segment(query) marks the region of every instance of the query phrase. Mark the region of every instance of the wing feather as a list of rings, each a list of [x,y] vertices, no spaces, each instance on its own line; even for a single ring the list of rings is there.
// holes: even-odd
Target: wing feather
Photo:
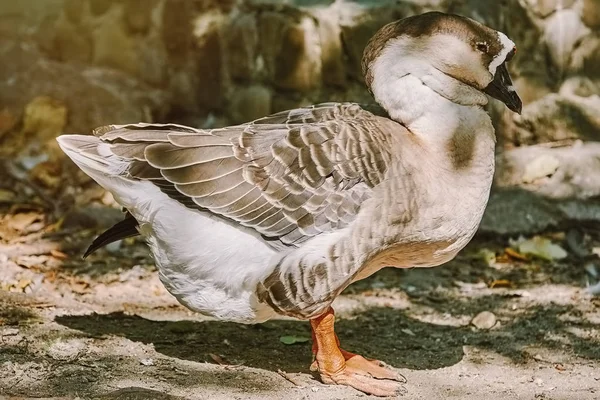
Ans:
[[[173,124],[140,124],[102,127],[93,132],[111,145],[110,150],[117,156],[131,160],[127,175],[134,179],[149,180],[171,197],[190,207],[205,210],[255,229],[278,248],[282,245],[297,246],[315,235],[340,229],[351,224],[360,210],[360,206],[370,195],[371,189],[383,179],[390,161],[390,124],[396,124],[387,118],[378,116],[353,103],[325,103],[319,105],[277,113],[243,125],[209,130],[201,130]]]

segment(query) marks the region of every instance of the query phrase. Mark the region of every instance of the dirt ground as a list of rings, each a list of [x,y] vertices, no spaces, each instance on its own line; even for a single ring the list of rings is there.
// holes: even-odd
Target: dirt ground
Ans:
[[[179,305],[163,288],[143,242],[128,240],[82,260],[80,255],[100,228],[93,225],[93,215],[119,219],[119,211],[105,206],[89,209],[78,208],[77,203],[88,204],[92,195],[79,193],[73,211],[63,213],[64,205],[53,203],[54,211],[47,213],[48,206],[19,205],[18,198],[0,214],[0,397],[32,397],[122,399],[355,399],[368,397],[350,388],[323,385],[308,371],[311,360],[309,323],[283,319],[253,326],[219,322],[198,316]],[[507,249],[508,238],[477,238],[453,261],[439,268],[403,270],[387,269],[348,288],[334,305],[339,317],[336,328],[345,349],[394,365],[407,379],[405,399],[600,399],[600,297],[593,297],[586,286],[595,283],[599,233],[581,229],[574,235],[550,231],[544,236],[568,249],[568,258],[545,262]],[[280,338],[293,335],[299,343],[284,344]],[[484,310],[491,313],[481,321],[472,319]]]

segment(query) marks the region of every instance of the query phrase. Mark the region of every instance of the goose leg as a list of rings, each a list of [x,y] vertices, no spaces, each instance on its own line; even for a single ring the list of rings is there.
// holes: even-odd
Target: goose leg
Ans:
[[[313,353],[316,359],[310,370],[318,371],[323,382],[329,384],[347,385],[365,393],[378,396],[394,396],[405,392],[402,384],[406,381],[402,375],[390,369],[383,367],[381,362],[366,359],[361,356],[340,349],[339,340],[334,330],[335,315],[333,309],[329,308],[327,312],[311,321],[313,340]]]

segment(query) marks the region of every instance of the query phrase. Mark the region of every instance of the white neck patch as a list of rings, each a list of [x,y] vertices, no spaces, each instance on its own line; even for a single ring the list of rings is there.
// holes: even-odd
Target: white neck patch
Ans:
[[[492,60],[489,66],[489,70],[492,75],[495,75],[497,69],[505,60],[510,51],[511,51],[515,48],[515,44],[504,34],[502,32],[498,32],[499,39],[502,45],[502,49]]]

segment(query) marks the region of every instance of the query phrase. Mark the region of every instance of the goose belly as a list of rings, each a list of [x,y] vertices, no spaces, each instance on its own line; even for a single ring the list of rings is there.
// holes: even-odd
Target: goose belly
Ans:
[[[148,243],[159,271],[159,277],[166,288],[180,303],[194,311],[222,320],[246,323],[260,322],[270,318],[275,314],[267,305],[258,302],[255,294],[257,283],[272,270],[272,259],[276,252],[266,245],[258,234],[203,211],[191,210],[160,192],[153,195],[160,197],[160,202],[151,203],[132,212],[140,224],[139,231]]]

